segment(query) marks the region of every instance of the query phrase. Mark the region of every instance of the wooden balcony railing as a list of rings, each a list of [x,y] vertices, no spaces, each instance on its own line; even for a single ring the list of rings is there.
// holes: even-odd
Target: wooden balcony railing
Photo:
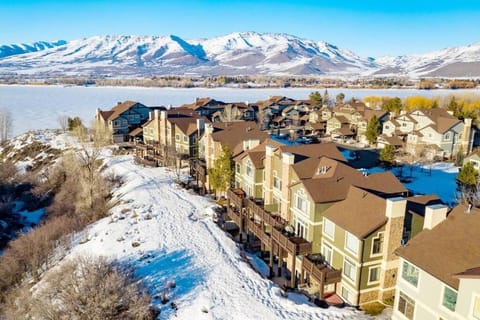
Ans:
[[[241,209],[241,208],[245,207],[245,193],[243,190],[239,189],[229,189],[227,192],[227,198],[229,199],[230,203],[234,205],[237,208]]]
[[[274,227],[285,227],[288,223],[278,215],[271,213],[264,209],[262,200],[249,198],[246,201],[246,206],[249,210],[252,216],[262,221],[266,224],[270,225]]]
[[[272,228],[272,240],[278,243],[282,248],[286,250],[293,255],[302,255],[307,254],[311,252],[311,247],[312,247],[311,243],[301,237],[291,236],[283,232],[277,228]]]
[[[253,220],[248,219],[250,220],[247,220],[247,227],[261,242],[270,247],[271,247],[271,239],[270,235],[265,232],[264,227],[262,224],[257,223]]]
[[[326,285],[334,283],[337,283],[341,281],[342,274],[342,270],[336,270],[324,262],[323,259],[318,259],[318,255],[314,255],[316,259],[308,256],[304,256],[302,262],[302,268],[309,273],[311,277],[315,280],[321,285]]]
[[[242,217],[239,211],[236,209],[229,207],[227,207],[227,217],[233,221],[238,227],[241,227],[242,225]]]

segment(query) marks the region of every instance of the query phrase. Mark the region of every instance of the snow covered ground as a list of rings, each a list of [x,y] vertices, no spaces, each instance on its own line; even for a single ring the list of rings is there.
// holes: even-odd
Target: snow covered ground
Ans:
[[[124,177],[126,183],[116,191],[114,200],[122,203],[113,209],[112,215],[97,222],[88,229],[88,242],[80,241],[72,250],[69,257],[81,254],[103,255],[133,264],[137,271],[137,275],[146,281],[148,288],[156,298],[153,302],[161,308],[161,319],[174,317],[174,312],[168,304],[161,306],[160,296],[171,281],[176,282],[176,287],[167,291],[178,306],[177,317],[183,319],[367,319],[364,314],[356,311],[335,308],[323,309],[313,306],[301,295],[291,295],[292,299],[287,299],[281,296],[279,287],[256,272],[241,257],[237,245],[212,220],[210,215],[212,202],[206,198],[190,194],[185,189],[180,189],[172,182],[171,175],[165,168],[144,168],[133,163],[131,156],[117,156],[107,158],[107,163],[112,170]]]

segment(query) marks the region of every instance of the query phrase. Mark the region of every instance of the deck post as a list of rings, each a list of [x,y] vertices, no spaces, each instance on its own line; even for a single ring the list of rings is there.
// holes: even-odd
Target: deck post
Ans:
[[[294,252],[292,255],[292,269],[290,273],[291,273],[290,285],[292,289],[295,288],[296,272],[296,256]]]
[[[270,279],[273,275],[273,244],[270,249],[269,260],[269,277]]]

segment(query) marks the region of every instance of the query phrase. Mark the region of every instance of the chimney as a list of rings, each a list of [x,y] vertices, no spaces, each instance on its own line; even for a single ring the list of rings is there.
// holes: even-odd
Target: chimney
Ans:
[[[435,204],[437,205],[433,205],[427,206],[425,207],[425,211],[424,224],[423,229],[432,229],[437,225],[446,219],[448,207],[446,205],[440,204]]]
[[[149,121],[153,120],[153,114],[154,112],[153,111],[149,111]]]
[[[464,125],[463,132],[461,138],[461,143],[463,150],[464,153],[467,154],[471,152],[472,150],[473,145],[473,141],[471,141],[472,132],[471,128],[472,126],[472,119],[470,118],[465,118],[464,121]]]
[[[160,112],[160,120],[164,121],[165,119],[166,121],[167,116],[167,112],[163,110],[161,111]]]
[[[154,109],[154,114],[153,119],[157,120],[160,119],[160,114],[158,109],[156,109],[155,111]]]
[[[243,143],[243,150],[248,150],[254,148],[260,144],[260,140],[258,139],[250,139],[248,140],[244,140]]]

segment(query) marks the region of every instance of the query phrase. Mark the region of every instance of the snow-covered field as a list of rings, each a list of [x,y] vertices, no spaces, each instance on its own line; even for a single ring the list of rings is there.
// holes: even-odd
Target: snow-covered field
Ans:
[[[127,100],[138,101],[150,106],[169,105],[176,106],[194,101],[196,97],[209,97],[228,102],[234,101],[243,102],[247,101],[252,102],[265,99],[273,95],[283,95],[297,99],[306,99],[312,90],[319,90],[323,95],[323,89],[305,88],[261,89],[244,89],[222,88],[211,89],[199,88],[181,89],[163,88],[109,87],[73,87],[51,86],[8,86],[2,85],[0,89],[0,108],[7,108],[11,111],[14,120],[12,136],[16,136],[29,130],[60,128],[57,120],[60,115],[80,116],[86,124],[90,124],[94,117],[96,108],[107,110],[115,106],[117,102]],[[432,90],[428,91],[412,90],[397,90],[393,89],[383,90],[357,89],[328,89],[330,97],[334,98],[337,93],[344,92],[346,101],[352,97],[358,98],[373,95],[404,97],[414,95],[434,96],[438,95],[461,94],[465,92],[479,92],[479,90]]]
[[[256,272],[242,258],[236,244],[211,219],[212,203],[209,199],[190,194],[185,189],[180,189],[173,183],[170,173],[164,168],[146,168],[135,165],[131,156],[116,156],[107,158],[107,165],[115,172],[123,176],[126,183],[116,191],[114,200],[122,203],[113,209],[112,215],[97,222],[88,229],[88,241],[77,244],[67,258],[81,254],[93,254],[106,256],[131,263],[135,266],[138,275],[146,281],[149,289],[156,298],[154,303],[162,308],[160,319],[170,318],[175,314],[168,303],[162,307],[160,297],[169,281],[175,281],[176,287],[167,291],[178,305],[177,318],[182,319],[355,319],[369,318],[359,312],[337,308],[322,309],[311,305],[304,296],[292,294],[292,299],[287,299],[281,296],[279,287]]]

